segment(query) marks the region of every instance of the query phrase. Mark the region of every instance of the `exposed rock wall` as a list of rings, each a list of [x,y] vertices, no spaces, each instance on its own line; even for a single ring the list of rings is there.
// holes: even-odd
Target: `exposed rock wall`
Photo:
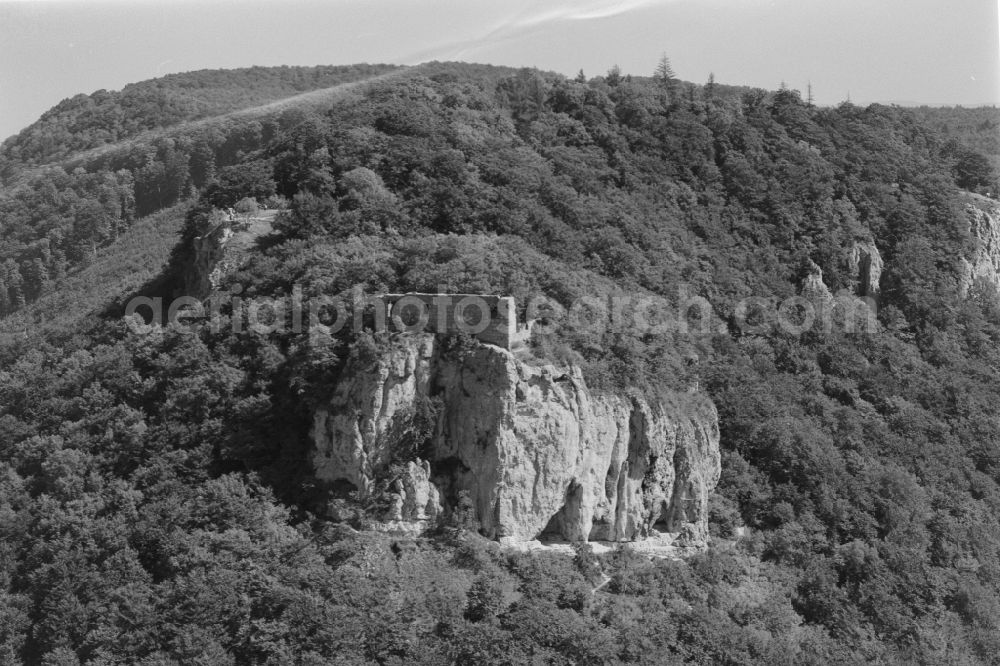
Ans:
[[[213,291],[219,287],[220,279],[225,270],[224,261],[226,247],[233,235],[232,229],[227,225],[219,225],[202,236],[192,239],[192,249],[189,264],[184,273],[184,293],[198,298],[205,298]]]
[[[313,461],[317,478],[328,481],[346,480],[364,494],[373,492],[377,471],[389,464],[391,452],[388,442],[396,425],[411,419],[418,397],[430,395],[431,363],[435,350],[435,338],[431,335],[403,336],[406,344],[396,344],[373,365],[354,363],[345,369],[345,379],[337,385],[328,409],[319,410],[315,416],[312,434],[316,447]]]
[[[850,296],[877,299],[880,293],[880,283],[884,265],[880,252],[872,240],[856,240],[851,245],[846,261],[846,273],[851,288],[838,290],[837,297]],[[825,282],[822,269],[813,262],[809,260],[808,271],[801,284],[800,292],[804,297],[817,302],[829,304],[835,296]]]
[[[806,275],[803,279],[800,288],[800,294],[811,301],[818,305],[826,306],[833,301],[833,295],[829,288],[825,283],[822,270],[819,266],[810,260],[808,263],[808,271]]]
[[[320,480],[350,482],[363,494],[371,491],[392,455],[393,437],[412,415],[418,400],[438,395],[441,404],[429,454],[430,481],[447,511],[453,508],[463,490],[470,497],[483,533],[495,538],[517,542],[548,536],[576,541],[591,540],[625,541],[643,538],[651,529],[684,534],[691,541],[707,536],[707,503],[720,473],[717,414],[710,400],[697,394],[676,394],[651,403],[640,396],[598,395],[588,389],[579,370],[526,364],[504,349],[482,344],[455,355],[441,354],[431,334],[396,336],[389,350],[373,363],[348,367],[327,408],[317,410],[313,431],[315,472]]]
[[[976,244],[976,248],[970,257],[962,259],[960,291],[962,296],[966,296],[973,285],[979,281],[1000,290],[1000,204],[987,198],[974,195],[966,195],[972,199],[965,207],[969,226],[969,232]]]
[[[265,210],[255,217],[230,218],[217,224],[203,235],[193,238],[187,263],[183,270],[183,293],[203,300],[221,287],[226,277],[247,260],[249,251],[259,238],[271,232],[273,221],[278,211],[274,210]]]
[[[851,248],[851,253],[849,259],[849,273],[855,282],[855,295],[862,297],[877,298],[880,292],[880,280],[884,265],[882,257],[872,240],[855,241]]]

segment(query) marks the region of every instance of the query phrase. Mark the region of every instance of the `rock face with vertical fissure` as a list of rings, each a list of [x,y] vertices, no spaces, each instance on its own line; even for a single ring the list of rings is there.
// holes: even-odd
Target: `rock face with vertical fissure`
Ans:
[[[969,234],[974,242],[974,248],[970,256],[961,259],[960,281],[959,288],[961,296],[967,296],[972,287],[977,283],[1000,291],[1000,204],[993,200],[981,196],[965,193],[969,201],[964,208],[967,216]]]
[[[697,393],[672,394],[652,401],[638,395],[599,395],[588,388],[578,368],[527,364],[505,349],[479,343],[456,353],[442,353],[433,334],[398,335],[374,362],[349,362],[329,404],[315,413],[313,462],[318,479],[328,482],[350,482],[362,496],[374,492],[394,455],[394,434],[412,417],[421,400],[438,399],[434,432],[424,449],[430,473],[403,482],[410,494],[440,500],[444,514],[452,510],[463,491],[470,497],[482,532],[490,537],[515,542],[549,537],[577,541],[629,541],[643,538],[652,530],[681,533],[694,542],[706,538],[708,497],[720,474],[719,434],[716,410],[710,400]],[[436,514],[436,510],[425,508],[422,520]]]
[[[855,292],[857,296],[877,299],[880,294],[880,284],[884,263],[880,253],[873,240],[855,241],[851,247],[848,270],[855,284]]]

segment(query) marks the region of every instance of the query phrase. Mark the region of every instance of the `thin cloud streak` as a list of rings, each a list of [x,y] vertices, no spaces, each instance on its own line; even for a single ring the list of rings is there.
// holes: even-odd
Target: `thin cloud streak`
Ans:
[[[671,3],[678,0],[605,0],[600,2],[568,4],[544,9],[540,11],[533,8],[517,13],[511,18],[500,21],[481,36],[451,42],[445,45],[422,50],[403,58],[404,64],[415,64],[429,60],[454,60],[466,57],[477,51],[517,38],[523,37],[526,31],[532,31],[547,25],[556,23],[607,19],[642,10]]]
[[[658,5],[666,4],[672,0],[620,0],[612,2],[591,2],[582,6],[574,4],[541,12],[515,22],[509,27],[530,27],[558,20],[574,21],[579,20],[594,20],[608,18]]]

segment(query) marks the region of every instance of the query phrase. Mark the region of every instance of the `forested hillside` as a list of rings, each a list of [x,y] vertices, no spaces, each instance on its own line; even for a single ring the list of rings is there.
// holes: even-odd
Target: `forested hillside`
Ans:
[[[948,144],[946,151],[956,159],[959,170],[973,171],[984,168],[983,157],[987,159],[994,171],[1000,170],[1000,121],[996,107],[965,108],[959,107],[918,107],[911,111],[927,125],[941,134]]]
[[[191,197],[212,181],[228,182],[245,167],[225,169],[241,162],[244,155],[265,145],[282,127],[299,123],[301,110],[265,107],[258,112],[233,115],[225,112],[253,108],[303,92],[332,89],[393,71],[395,67],[361,65],[337,67],[255,68],[231,71],[208,70],[165,77],[129,86],[119,92],[79,95],[52,108],[40,120],[0,145],[0,177],[6,186],[0,197],[0,315],[17,310],[40,297],[69,272],[93,262],[99,248],[113,242],[139,218]]]
[[[1000,421],[1000,302],[991,288],[964,289],[963,259],[976,249],[962,192],[998,193],[990,146],[952,135],[911,110],[883,106],[814,108],[792,90],[768,91],[621,74],[571,79],[536,71],[435,62],[371,83],[325,103],[170,134],[23,178],[0,197],[3,314],[19,310],[44,319],[45,294],[95,264],[92,315],[40,332],[29,325],[0,348],[1,661],[5,663],[460,664],[587,663],[991,663],[1000,649]],[[712,305],[713,325],[652,335],[637,330],[581,328],[562,318],[532,342],[536,357],[581,366],[591,387],[649,392],[699,385],[719,407],[724,469],[710,518],[716,545],[687,561],[652,560],[623,551],[597,558],[585,544],[575,555],[509,553],[477,536],[466,515],[452,515],[437,534],[411,543],[318,518],[328,490],[313,481],[306,457],[311,410],[325,398],[348,358],[380,353],[384,337],[344,333],[321,344],[288,330],[262,335],[228,325],[176,324],[143,335],[117,317],[128,289],[119,270],[136,245],[117,241],[138,219],[175,204],[165,224],[187,209],[184,233],[154,235],[161,247],[144,262],[174,262],[137,292],[170,296],[190,241],[227,207],[248,197],[282,208],[273,230],[227,280],[244,298],[290,294],[296,285],[308,296],[410,290],[545,295],[567,308],[583,296],[652,295],[673,303],[701,295]],[[850,248],[872,242],[883,259],[877,326],[869,330],[750,331],[735,312],[740,299],[794,296],[817,269],[831,291],[858,289]],[[103,134],[150,127],[121,96],[68,103],[43,119],[65,137],[50,149],[22,139],[3,148],[10,172],[104,141]],[[193,94],[184,121],[244,103],[239,73],[207,77],[222,94]],[[253,75],[283,91],[294,85],[282,69]],[[78,106],[103,109],[77,138]],[[418,448],[426,426],[417,415],[405,441]],[[978,123],[997,122],[997,110],[984,110]],[[223,309],[225,324],[244,313]],[[169,89],[188,90],[182,76]]]
[[[38,121],[4,142],[0,154],[0,174],[7,174],[8,170],[20,166],[50,163],[82,150],[115,143],[135,136],[144,131],[170,127],[183,122],[215,116],[285,98],[293,95],[370,77],[394,68],[384,65],[359,65],[353,66],[285,67],[272,68],[258,67],[235,70],[207,70],[170,75],[126,86],[120,91],[99,90],[89,95],[81,94],[65,100],[42,115]]]

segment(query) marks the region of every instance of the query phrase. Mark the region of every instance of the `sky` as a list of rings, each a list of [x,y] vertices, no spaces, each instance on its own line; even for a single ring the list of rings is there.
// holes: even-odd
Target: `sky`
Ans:
[[[720,83],[776,88],[783,82],[804,92],[810,82],[817,104],[836,104],[842,101],[974,106],[1000,104],[1000,0],[586,0],[580,1],[508,0],[493,3],[482,0],[130,0],[0,0],[0,139],[16,133],[64,98],[177,72],[258,65],[307,65],[370,62],[413,64],[430,60],[457,60],[515,66],[531,66],[573,75],[581,68],[589,76],[603,73],[617,63],[626,74],[650,75],[665,52],[679,78],[703,83],[711,72]]]

